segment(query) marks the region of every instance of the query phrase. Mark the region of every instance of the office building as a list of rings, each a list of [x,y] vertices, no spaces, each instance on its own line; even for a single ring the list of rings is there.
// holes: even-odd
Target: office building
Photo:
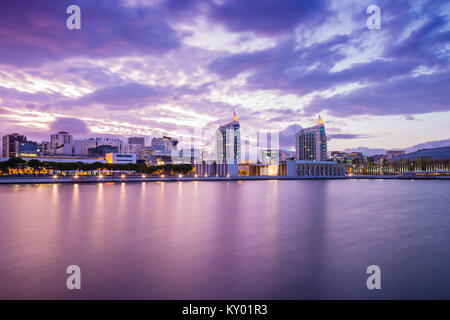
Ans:
[[[136,151],[140,148],[144,147],[145,145],[145,138],[143,137],[129,137],[128,140],[128,152],[136,154]]]
[[[16,157],[24,158],[25,157],[39,157],[41,152],[41,145],[35,142],[29,141],[25,142],[19,143],[16,151]]]
[[[73,137],[68,132],[64,131],[59,131],[51,135],[50,146],[51,149],[53,153],[58,154],[64,153],[62,148],[63,148],[65,144],[72,144],[73,142]]]
[[[164,136],[161,138],[153,138],[151,141],[151,146],[155,149],[157,149],[163,151],[170,152],[177,146],[178,142],[178,140],[170,137],[168,136]]]
[[[296,160],[319,161],[323,161],[327,160],[327,138],[324,123],[319,115],[319,123],[315,126],[306,129],[302,129],[295,135],[296,141]]]
[[[106,153],[110,152],[129,153],[128,147],[120,138],[108,137],[90,137],[92,138],[85,139],[83,145],[83,155],[90,155],[90,148],[92,153],[98,154],[98,150],[104,149],[108,149]],[[94,149],[98,147],[102,148],[95,150]]]
[[[235,164],[239,164],[241,157],[241,149],[240,128],[240,124],[237,117],[236,113],[234,113],[233,119],[234,120],[220,127],[216,132],[216,160],[218,163]]]
[[[15,157],[18,151],[19,145],[21,143],[27,142],[26,137],[27,136],[21,135],[17,133],[13,133],[11,134],[6,135],[3,137],[2,146],[2,156],[6,158],[11,158]]]

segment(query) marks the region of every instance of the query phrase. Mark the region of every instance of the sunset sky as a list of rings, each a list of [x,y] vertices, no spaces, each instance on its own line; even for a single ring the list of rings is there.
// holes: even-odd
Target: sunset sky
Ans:
[[[329,138],[329,151],[357,147],[378,148],[406,148],[423,142],[450,139],[450,1],[379,1],[219,0],[213,1],[191,0],[130,0],[126,1],[104,0],[13,0],[0,3],[0,134],[19,132],[31,140],[48,140],[51,131],[68,129],[75,137],[113,135],[122,136],[141,135],[152,137],[198,126],[211,130],[232,119],[235,108],[242,128],[281,130],[281,144],[287,147],[294,144],[294,135],[298,128],[316,124],[319,113],[324,120]],[[66,7],[76,3],[81,9],[81,30],[68,30],[66,26]],[[381,9],[381,29],[368,30],[366,7],[376,3]]]

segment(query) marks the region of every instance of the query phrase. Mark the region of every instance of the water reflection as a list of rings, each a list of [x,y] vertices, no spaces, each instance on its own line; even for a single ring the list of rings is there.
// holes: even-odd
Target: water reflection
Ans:
[[[65,266],[76,263],[82,267],[89,290],[80,293],[81,298],[168,298],[187,299],[370,298],[374,296],[365,287],[365,268],[370,264],[377,264],[387,271],[383,277],[387,289],[378,294],[378,298],[393,298],[450,297],[450,283],[446,275],[450,265],[450,256],[446,244],[450,242],[450,230],[448,181],[386,181],[352,180],[348,181],[238,181],[216,182],[107,183],[66,185],[0,186],[0,200],[2,207],[0,214],[0,298],[72,298],[65,288]]]

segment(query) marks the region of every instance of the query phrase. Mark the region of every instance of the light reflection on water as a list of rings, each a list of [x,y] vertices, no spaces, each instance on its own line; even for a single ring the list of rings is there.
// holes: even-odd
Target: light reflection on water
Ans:
[[[227,299],[374,298],[450,298],[450,256],[449,181],[364,180],[265,181],[213,182],[111,183],[62,185],[0,185],[0,298],[126,298]],[[82,272],[82,290],[78,292],[66,290],[66,267],[72,264],[80,265]],[[377,292],[367,290],[365,269],[370,264],[380,265],[382,272],[382,290]]]

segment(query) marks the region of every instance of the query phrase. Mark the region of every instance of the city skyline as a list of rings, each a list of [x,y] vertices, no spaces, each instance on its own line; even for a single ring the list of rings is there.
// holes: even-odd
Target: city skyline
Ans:
[[[371,149],[399,149],[434,141],[448,141],[450,136],[450,99],[448,89],[450,70],[448,62],[449,18],[450,7],[446,1],[407,2],[395,1],[380,1],[382,24],[380,29],[370,30],[366,27],[368,0],[356,4],[345,1],[287,2],[281,8],[276,1],[254,2],[229,1],[225,2],[187,1],[130,1],[77,1],[82,13],[81,30],[68,30],[65,26],[67,0],[50,5],[43,1],[4,3],[0,4],[0,40],[5,44],[0,50],[0,124],[3,134],[18,132],[34,140],[45,140],[49,132],[66,130],[77,136],[158,136],[169,135],[179,129],[190,129],[193,123],[202,127],[216,127],[226,122],[234,108],[245,127],[255,129],[280,130],[280,147],[295,147],[291,138],[300,127],[311,127],[319,112],[326,121],[330,151],[363,147]],[[266,13],[273,12],[268,22]],[[15,20],[9,18],[14,11]]]

